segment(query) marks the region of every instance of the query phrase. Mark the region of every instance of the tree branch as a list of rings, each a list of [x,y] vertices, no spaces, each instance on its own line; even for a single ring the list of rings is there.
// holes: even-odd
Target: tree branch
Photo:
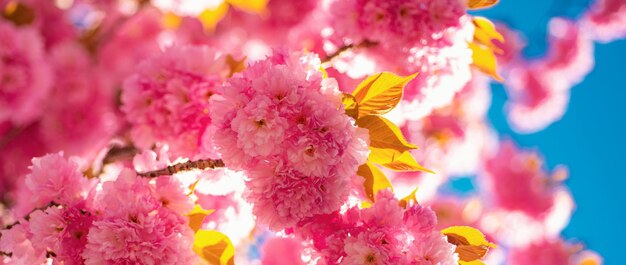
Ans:
[[[168,175],[172,175],[180,172],[187,171],[194,169],[198,169],[203,170],[208,168],[213,169],[223,167],[225,166],[221,159],[203,159],[199,160],[191,161],[175,164],[162,169],[152,171],[137,173],[139,176],[151,178],[155,178],[161,176]]]
[[[338,48],[335,52],[330,54],[326,57],[321,60],[322,63],[326,63],[331,61],[335,58],[339,56],[343,53],[349,50],[353,49],[362,48],[367,48],[374,47],[379,44],[376,42],[371,41],[367,40],[363,40],[362,42],[355,45],[356,44],[349,44]]]

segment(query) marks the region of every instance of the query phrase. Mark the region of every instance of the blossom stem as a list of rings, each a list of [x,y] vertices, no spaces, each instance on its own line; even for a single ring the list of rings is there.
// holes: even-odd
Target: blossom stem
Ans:
[[[376,46],[379,43],[368,40],[364,40],[360,43],[356,44],[348,44],[338,48],[335,52],[330,54],[321,60],[322,63],[326,63],[331,61],[335,58],[339,56],[346,51],[353,49],[360,48],[367,48]]]
[[[209,168],[213,169],[223,167],[225,166],[223,161],[220,159],[203,159],[199,160],[191,161],[175,164],[162,169],[151,171],[138,173],[139,176],[151,178],[155,178],[161,176],[168,175],[172,175],[184,171],[188,171],[194,169],[199,169],[203,170]]]
[[[52,201],[47,204],[47,205],[40,207],[35,208],[33,209],[23,217],[23,219],[28,221],[30,219],[30,215],[34,213],[35,211],[40,210],[45,210],[50,207],[54,207],[59,206],[61,205],[53,201]],[[16,225],[20,224],[19,220],[18,220],[6,226],[5,229],[10,229]],[[1,233],[0,235],[1,237]]]

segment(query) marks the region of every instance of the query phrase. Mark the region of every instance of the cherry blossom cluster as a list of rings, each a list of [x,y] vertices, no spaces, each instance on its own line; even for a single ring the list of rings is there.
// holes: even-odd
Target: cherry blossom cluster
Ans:
[[[497,1],[430,0],[119,0],[0,0],[0,264],[225,264],[273,265],[390,264],[422,265],[489,264],[587,265],[603,263],[601,257],[581,244],[561,237],[575,207],[573,196],[562,181],[569,175],[565,166],[547,168],[539,152],[518,147],[513,141],[500,138],[488,122],[491,80],[501,81],[509,95],[505,110],[512,128],[525,134],[542,130],[565,114],[572,87],[581,82],[594,66],[594,42],[607,42],[626,37],[626,3],[622,0],[596,0],[578,20],[552,18],[548,26],[548,50],[545,57],[530,60],[521,56],[525,45],[522,35],[504,25],[474,16],[471,9],[489,7]],[[475,187],[471,196],[459,196],[446,191],[449,182],[470,175]],[[383,121],[375,127],[367,121]]]

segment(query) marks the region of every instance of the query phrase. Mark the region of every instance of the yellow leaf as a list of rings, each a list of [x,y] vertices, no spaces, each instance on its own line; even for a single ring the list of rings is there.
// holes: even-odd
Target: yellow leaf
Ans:
[[[33,9],[24,4],[14,0],[8,2],[4,7],[4,9],[1,16],[18,26],[30,24],[34,21],[35,17],[35,13]]]
[[[455,252],[458,253],[460,261],[470,262],[481,259],[485,256],[490,248],[495,248],[496,246],[492,243],[488,242],[483,233],[474,228],[467,226],[453,226],[442,230],[441,232],[448,237],[448,242],[457,246]]]
[[[500,48],[493,44],[493,40],[497,40],[502,43],[505,41],[503,36],[496,29],[494,24],[489,20],[483,17],[473,17],[473,24],[475,25],[474,38],[474,42],[488,47],[498,54],[502,54],[504,52]]]
[[[467,261],[459,260],[459,265],[485,265],[485,263],[480,260]]]
[[[182,22],[182,18],[174,13],[173,12],[169,12],[163,15],[163,24],[165,28],[170,29],[175,29],[179,27],[180,26]]]
[[[364,186],[366,194],[370,200],[374,201],[378,191],[383,190],[389,188],[393,190],[392,186],[390,182],[387,178],[382,171],[373,164],[369,162],[367,162],[358,168],[357,175],[361,176],[365,178]]]
[[[195,233],[199,230],[204,219],[207,216],[214,212],[214,210],[207,210],[203,209],[200,205],[196,204],[194,207],[187,215],[189,218],[189,225]]]
[[[241,10],[254,13],[261,13],[265,12],[268,1],[269,0],[226,0],[226,2],[230,3],[232,6]]]
[[[358,104],[355,99],[351,94],[348,94],[344,93],[343,95],[342,102],[343,106],[344,104],[344,109],[346,114],[356,120],[358,116],[358,111],[359,107]]]
[[[370,143],[370,147],[392,149],[401,152],[413,149],[417,149],[418,147],[412,144],[407,141],[398,127],[390,121],[380,116],[370,115],[359,118],[356,122],[358,127],[369,129]],[[359,110],[362,108],[361,104],[359,102]]]
[[[328,78],[328,74],[325,68],[321,66],[319,68],[320,72],[322,72],[323,78],[324,79]]]
[[[374,114],[383,114],[388,112],[394,108],[399,103],[402,98],[404,88],[406,84],[417,76],[417,73],[406,77],[399,76],[389,72],[382,72],[369,77],[358,85],[353,94],[359,106],[359,117]]]
[[[235,250],[229,238],[225,235],[219,232],[211,230],[199,230],[195,235],[193,248],[194,252],[211,265],[234,265],[234,254]]]
[[[497,73],[497,64],[496,57],[493,51],[488,47],[474,43],[469,43],[469,47],[471,48],[473,53],[472,56],[474,66],[484,73],[491,76],[498,81],[502,81],[502,79]]]
[[[426,171],[424,172],[434,173],[434,172],[420,165],[415,159],[410,152],[406,151],[402,152],[392,149],[388,149],[380,148],[370,147],[370,154],[368,160],[372,162],[393,170],[398,171]]]
[[[468,8],[473,9],[478,9],[491,7],[499,2],[499,0],[468,0],[467,4]]]
[[[399,201],[399,205],[404,208],[408,207],[407,206],[411,201],[416,202],[417,202],[416,194],[419,188],[417,186],[410,194],[403,198]]]
[[[238,60],[234,58],[231,54],[227,54],[225,58],[227,63],[229,67],[229,72],[228,77],[230,77],[236,73],[241,72],[245,69],[245,65],[246,57],[241,58],[243,59]]]
[[[198,18],[204,26],[205,30],[210,31],[214,30],[219,21],[221,21],[226,14],[228,10],[228,4],[223,1],[220,5],[213,9],[207,9],[202,12],[198,17]]]

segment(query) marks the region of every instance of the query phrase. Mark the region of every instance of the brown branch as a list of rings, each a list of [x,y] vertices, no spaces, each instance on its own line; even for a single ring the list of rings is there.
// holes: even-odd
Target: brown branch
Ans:
[[[379,44],[376,42],[371,41],[367,40],[363,40],[362,42],[355,45],[356,44],[349,44],[338,48],[335,52],[330,54],[321,60],[322,63],[326,63],[331,61],[335,58],[339,56],[343,53],[349,50],[353,49],[362,48],[367,48],[374,47]]]
[[[220,159],[204,159],[198,160],[185,162],[172,165],[162,169],[152,171],[137,173],[139,176],[151,178],[155,178],[161,176],[168,175],[172,175],[180,172],[187,171],[194,169],[198,169],[203,170],[208,168],[213,169],[223,167],[225,166],[223,161]]]
[[[30,215],[34,213],[35,211],[40,210],[44,211],[50,207],[54,207],[59,206],[61,205],[53,201],[52,201],[47,204],[47,205],[40,207],[35,208],[33,209],[23,217],[23,219],[28,221],[30,219]],[[6,226],[5,229],[10,229],[15,226],[19,224],[20,224],[19,220]],[[1,233],[0,235],[1,237]]]
[[[50,207],[54,207],[59,206],[61,205],[53,201],[52,201],[47,204],[47,205],[40,207],[35,208],[33,209],[22,218],[28,221],[30,219],[30,215],[37,211],[37,210],[41,210],[43,211],[49,208]],[[6,230],[12,229],[12,228],[17,225],[21,223],[20,222],[19,220],[6,226],[5,227]],[[14,254],[13,253],[0,251],[0,256],[5,256],[10,257]],[[45,255],[49,258],[50,256],[55,257],[57,256],[54,252],[48,251]],[[2,237],[2,233],[0,233],[0,238]]]
[[[119,161],[132,160],[132,159],[135,155],[139,153],[139,151],[135,146],[131,145],[129,146],[114,146],[108,150],[102,161],[103,164],[108,164],[113,163]]]

